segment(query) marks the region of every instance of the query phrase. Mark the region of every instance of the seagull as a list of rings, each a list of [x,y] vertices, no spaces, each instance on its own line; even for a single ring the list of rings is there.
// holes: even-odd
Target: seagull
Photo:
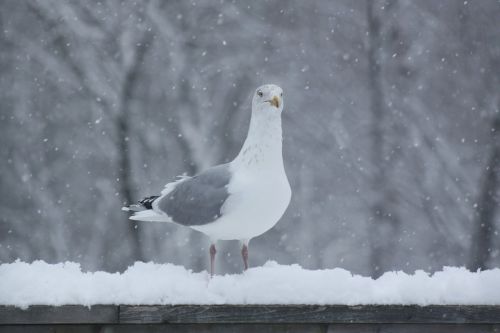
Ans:
[[[281,116],[283,109],[283,91],[278,85],[266,84],[256,89],[252,101],[251,120],[247,137],[238,155],[231,162],[212,167],[192,177],[184,176],[173,182],[166,184],[160,195],[146,197],[134,205],[122,208],[126,211],[132,211],[131,220],[175,223],[203,233],[210,238],[210,276],[213,276],[217,240],[239,240],[241,244],[241,253],[245,270],[248,270],[248,251],[249,241],[271,229],[280,219],[289,205],[291,197],[291,189],[285,172],[282,151],[282,135]]]

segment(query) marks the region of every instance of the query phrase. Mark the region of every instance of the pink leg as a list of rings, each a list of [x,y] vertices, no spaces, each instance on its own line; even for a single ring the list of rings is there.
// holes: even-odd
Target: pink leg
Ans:
[[[248,268],[248,245],[244,243],[242,246],[242,248],[241,252],[244,264],[244,270],[247,270]]]
[[[213,277],[214,273],[214,269],[215,257],[216,251],[215,244],[211,244],[209,252],[210,252],[210,276]]]

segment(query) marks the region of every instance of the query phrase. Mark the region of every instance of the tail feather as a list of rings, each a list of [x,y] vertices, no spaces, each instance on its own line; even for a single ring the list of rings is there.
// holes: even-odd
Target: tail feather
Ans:
[[[129,217],[129,219],[138,221],[155,222],[172,222],[172,220],[167,215],[163,214],[159,214],[152,210],[145,210],[138,212],[134,212],[134,214],[133,215]]]

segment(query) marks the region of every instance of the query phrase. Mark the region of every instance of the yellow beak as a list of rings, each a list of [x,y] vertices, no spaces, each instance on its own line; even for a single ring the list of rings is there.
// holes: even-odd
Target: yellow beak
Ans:
[[[273,98],[269,101],[271,105],[276,106],[274,107],[279,108],[280,104],[280,100],[278,96],[273,96]]]

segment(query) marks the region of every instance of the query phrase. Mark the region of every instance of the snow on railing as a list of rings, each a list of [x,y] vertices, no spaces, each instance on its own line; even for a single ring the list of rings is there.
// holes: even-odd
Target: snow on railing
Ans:
[[[210,280],[206,272],[195,273],[180,266],[170,264],[136,263],[123,273],[83,272],[77,263],[48,264],[39,260],[30,264],[18,261],[13,263],[0,265],[0,305],[26,308],[31,305],[48,305],[57,306],[69,304],[89,306],[99,304],[129,305],[220,304],[260,305],[269,304],[296,305],[300,304],[317,305],[374,305],[500,305],[500,269],[471,272],[464,268],[446,267],[441,271],[430,274],[420,271],[410,274],[399,272],[387,272],[377,279],[352,274],[344,269],[306,270],[297,265],[280,265],[271,261],[260,267],[254,267],[241,274],[215,276]]]

